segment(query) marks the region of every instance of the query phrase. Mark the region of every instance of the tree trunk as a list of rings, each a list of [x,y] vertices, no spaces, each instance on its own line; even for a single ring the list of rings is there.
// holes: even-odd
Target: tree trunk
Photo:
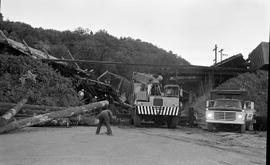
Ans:
[[[60,107],[52,106],[36,105],[24,104],[23,107],[22,107],[20,112],[25,113],[30,115],[35,113],[38,114],[43,113],[47,113],[53,111],[57,111],[62,110],[68,108],[66,107]],[[15,106],[17,105],[13,103],[6,103],[0,102],[0,114],[3,114],[10,109]]]
[[[22,128],[39,124],[52,120],[56,118],[65,118],[70,117],[74,115],[77,115],[82,113],[91,111],[98,108],[101,108],[108,105],[110,103],[107,101],[99,101],[101,102],[97,102],[81,106],[74,107],[70,107],[64,110],[48,113],[41,115],[36,116],[20,120],[12,122],[7,125],[3,127],[0,127],[0,134],[3,133]]]
[[[28,98],[26,98],[22,99],[19,103],[18,102],[16,106],[10,109],[6,112],[0,117],[0,127],[5,125],[8,124],[9,121],[20,111],[23,106],[28,100]]]

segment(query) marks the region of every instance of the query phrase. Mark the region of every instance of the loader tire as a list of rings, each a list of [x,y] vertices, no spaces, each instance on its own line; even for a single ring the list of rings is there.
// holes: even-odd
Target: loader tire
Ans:
[[[169,121],[168,119],[167,125],[168,123],[168,128],[176,128],[178,124],[178,116],[176,116],[172,117]]]
[[[134,126],[139,127],[141,126],[141,120],[142,120],[140,116],[138,116],[135,112],[133,120]]]
[[[207,123],[207,130],[211,132],[213,132],[214,131],[214,127],[213,123]]]

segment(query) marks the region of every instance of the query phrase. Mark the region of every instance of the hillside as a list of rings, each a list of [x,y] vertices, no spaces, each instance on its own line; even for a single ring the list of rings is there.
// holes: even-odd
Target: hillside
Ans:
[[[75,59],[94,60],[99,60],[118,61],[132,63],[166,64],[174,64],[189,65],[189,62],[177,55],[157,47],[150,43],[144,42],[138,39],[137,40],[130,38],[117,38],[111,35],[104,30],[94,33],[88,29],[78,28],[73,31],[58,31],[50,29],[34,28],[27,24],[19,22],[4,21],[0,23],[0,29],[4,32],[6,36],[16,41],[22,42],[23,39],[29,46],[42,50],[46,50],[55,57],[70,59],[67,51],[69,50]],[[130,78],[131,68],[123,67],[115,65],[111,65],[103,66],[99,65],[79,64],[84,69],[94,69],[96,74],[98,75],[108,69],[113,72],[121,75]],[[142,67],[132,68],[139,71],[148,72],[153,71],[153,68]]]

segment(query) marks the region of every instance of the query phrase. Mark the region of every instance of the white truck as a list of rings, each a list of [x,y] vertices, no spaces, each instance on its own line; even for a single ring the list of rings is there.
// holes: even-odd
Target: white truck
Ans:
[[[246,91],[242,89],[228,89],[224,88],[222,89],[212,90],[210,96],[211,100],[206,101],[206,121],[207,127],[209,131],[212,131],[219,126],[223,124],[229,124],[232,126],[238,126],[239,129],[241,133],[245,132],[247,128],[251,130],[252,124],[256,122],[255,118],[255,114],[256,112],[254,108],[254,102],[250,101],[246,101],[246,99],[247,91]]]
[[[178,124],[179,115],[183,105],[181,101],[183,93],[181,87],[175,84],[166,84],[163,86],[161,82],[163,78],[160,76],[155,77],[152,75],[143,73],[133,72],[133,79],[135,99],[134,103],[135,107],[132,115],[134,126],[140,126],[142,121],[153,121],[159,124],[163,124],[167,123],[168,128],[176,128]]]

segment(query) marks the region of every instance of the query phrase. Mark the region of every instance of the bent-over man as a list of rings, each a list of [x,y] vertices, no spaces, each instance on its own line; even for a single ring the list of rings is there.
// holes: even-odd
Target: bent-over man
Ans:
[[[113,115],[111,111],[107,109],[108,110],[102,110],[97,117],[98,117],[99,121],[96,131],[97,136],[100,132],[100,131],[102,124],[106,124],[105,125],[107,129],[107,135],[112,135],[112,131],[110,125],[111,120],[112,122],[112,117]]]

